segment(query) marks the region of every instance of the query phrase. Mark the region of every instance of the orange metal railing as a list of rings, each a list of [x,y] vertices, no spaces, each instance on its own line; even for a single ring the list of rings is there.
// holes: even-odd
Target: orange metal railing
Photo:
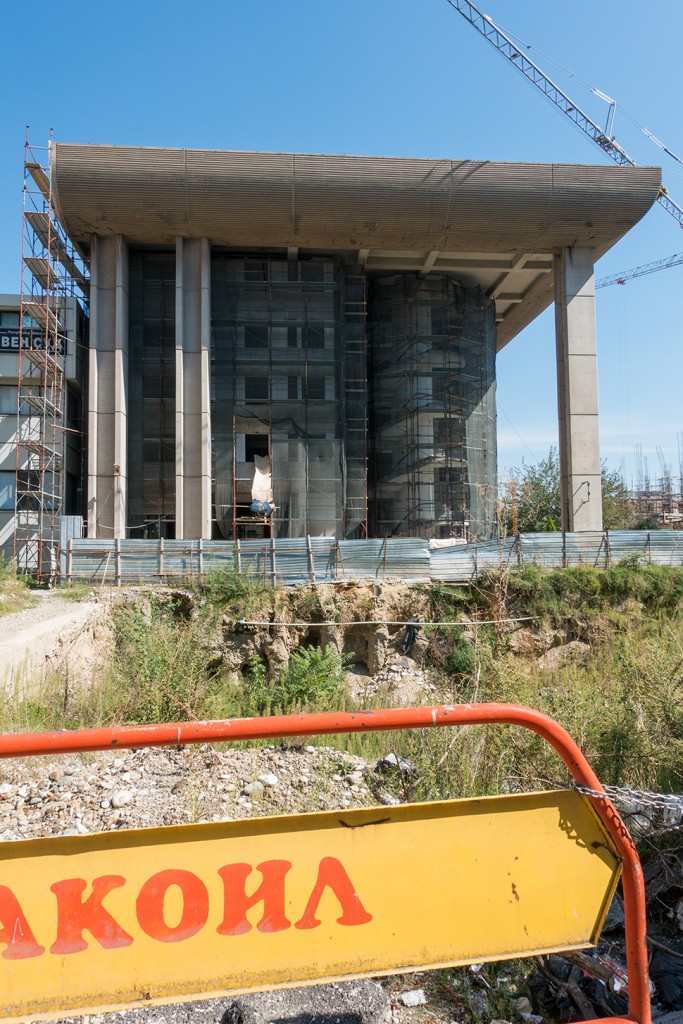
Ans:
[[[579,786],[604,794],[604,790],[583,753],[564,729],[546,715],[524,706],[490,703],[471,705],[446,705],[353,712],[333,712],[231,720],[204,721],[0,736],[0,757],[12,757],[202,743],[337,734],[497,723],[517,726],[534,731],[554,748]],[[623,861],[622,878],[624,901],[627,965],[629,981],[629,1017],[604,1018],[602,1024],[651,1023],[646,930],[645,890],[642,870],[636,849],[616,809],[606,795],[588,797],[601,821],[610,834]]]

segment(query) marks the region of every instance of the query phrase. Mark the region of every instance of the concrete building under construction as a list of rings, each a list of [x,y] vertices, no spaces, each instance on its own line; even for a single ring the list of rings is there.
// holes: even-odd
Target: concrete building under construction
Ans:
[[[497,352],[555,299],[563,510],[569,530],[600,529],[601,510],[593,263],[651,208],[661,186],[656,168],[551,165],[131,148],[58,143],[50,148],[51,203],[56,217],[90,268],[86,515],[90,537],[422,536],[434,539],[495,534],[496,480],[495,362]]]

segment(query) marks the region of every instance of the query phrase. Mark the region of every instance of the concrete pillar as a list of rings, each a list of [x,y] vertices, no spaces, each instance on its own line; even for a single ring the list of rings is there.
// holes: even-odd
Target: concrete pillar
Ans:
[[[128,247],[122,236],[93,236],[91,242],[88,445],[88,533],[89,537],[122,538],[126,536],[127,513],[128,309]]]
[[[597,351],[593,249],[567,248],[554,258],[560,465],[562,512],[562,529],[573,532],[602,530],[602,507],[597,374]]]
[[[211,538],[211,470],[210,365],[210,250],[208,239],[176,239],[176,535],[178,539]]]

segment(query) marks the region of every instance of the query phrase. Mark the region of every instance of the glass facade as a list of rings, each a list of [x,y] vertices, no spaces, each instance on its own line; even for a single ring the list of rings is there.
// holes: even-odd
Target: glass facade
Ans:
[[[275,537],[328,536],[345,537],[348,531],[344,465],[344,390],[343,267],[332,262],[241,259],[215,254],[212,259],[212,418],[214,503],[218,536],[239,537],[271,535]],[[270,461],[273,514],[257,518],[251,510],[256,456]]]
[[[128,440],[128,524],[130,537],[175,537],[175,253],[131,252],[130,256],[129,319]]]
[[[495,367],[495,305],[476,289],[465,289],[449,276],[435,274],[423,279],[415,274],[404,273],[374,278],[369,293],[371,418],[370,425],[370,532],[372,536],[491,537],[495,521],[496,481]]]
[[[342,538],[412,535],[433,538],[494,535],[495,524],[496,458],[495,433],[495,322],[493,302],[445,275],[401,273],[367,278],[361,268],[330,259],[289,260],[257,255],[242,256],[216,249],[211,252],[211,435],[213,536],[227,538],[324,536]],[[130,256],[129,387],[129,536],[173,537],[175,524],[175,252],[132,252]]]

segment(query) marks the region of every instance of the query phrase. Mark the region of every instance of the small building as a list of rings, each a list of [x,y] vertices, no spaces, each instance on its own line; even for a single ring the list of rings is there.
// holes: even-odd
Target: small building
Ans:
[[[32,454],[28,445],[17,446],[18,436],[26,438],[31,432],[29,425],[36,417],[37,409],[32,405],[30,393],[22,393],[21,405],[18,381],[20,354],[20,312],[21,296],[17,294],[0,294],[0,552],[5,559],[13,558],[16,527],[17,479],[19,483],[19,503],[21,507],[23,486],[28,484],[28,475],[37,471],[30,463]],[[87,360],[87,323],[82,306],[73,298],[65,302],[64,333],[61,338],[57,360],[63,372],[65,385],[65,416],[60,418],[56,434],[58,450],[53,464],[59,477],[57,481],[43,480],[42,492],[47,495],[47,504],[51,503],[50,495],[59,494],[62,513],[81,517],[85,513],[84,468],[84,385]],[[23,327],[24,349],[30,343],[34,352],[42,352],[45,347],[45,335],[39,324],[27,317]]]
[[[52,202],[63,227],[90,265],[90,326],[87,423],[87,528],[89,537],[241,537],[362,536],[493,537],[496,529],[495,354],[555,300],[564,527],[575,531],[601,528],[601,502],[593,264],[649,210],[661,188],[659,169],[135,148],[57,143],[51,150]]]

